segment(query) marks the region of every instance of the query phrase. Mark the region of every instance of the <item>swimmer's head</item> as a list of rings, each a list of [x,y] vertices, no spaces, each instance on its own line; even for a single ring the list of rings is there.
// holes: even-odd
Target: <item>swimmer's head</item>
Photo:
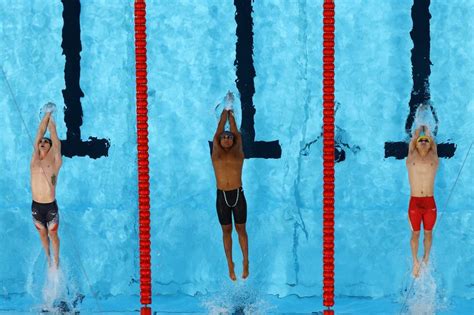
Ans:
[[[419,152],[423,155],[427,153],[430,149],[431,147],[430,143],[431,141],[430,137],[429,137],[425,135],[422,135],[418,137],[416,141],[416,147]]]
[[[39,150],[42,151],[48,152],[51,149],[52,143],[51,139],[46,137],[44,137],[39,141],[38,146],[39,144]]]
[[[228,131],[225,131],[221,133],[219,137],[219,142],[222,147],[226,149],[226,148],[231,148],[234,142],[234,136],[232,132]]]

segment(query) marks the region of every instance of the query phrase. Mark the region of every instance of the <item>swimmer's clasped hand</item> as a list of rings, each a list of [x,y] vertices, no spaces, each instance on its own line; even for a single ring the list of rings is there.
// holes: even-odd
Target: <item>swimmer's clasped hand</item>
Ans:
[[[47,113],[50,112],[54,112],[56,109],[56,105],[54,103],[50,102],[46,103],[43,107],[43,111]]]
[[[234,97],[233,93],[230,91],[228,91],[224,99],[225,101],[225,109],[228,110],[232,110],[233,107]]]

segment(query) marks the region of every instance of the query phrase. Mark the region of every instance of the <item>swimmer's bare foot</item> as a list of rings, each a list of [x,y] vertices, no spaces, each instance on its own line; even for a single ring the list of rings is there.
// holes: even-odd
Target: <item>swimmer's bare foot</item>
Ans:
[[[48,254],[47,259],[48,267],[51,267],[52,266],[51,259],[51,258]]]
[[[228,264],[229,272],[229,277],[230,277],[232,281],[236,281],[237,279],[235,274],[234,269],[235,264],[233,262],[230,264]]]
[[[243,269],[242,278],[245,279],[249,276],[249,262],[247,261],[245,262],[244,260],[243,265]]]
[[[55,257],[55,267],[58,268],[59,268],[59,257]]]
[[[427,267],[429,260],[429,258],[425,256],[424,255],[422,262],[423,260],[423,262]]]
[[[414,262],[412,275],[416,278],[419,276],[420,268],[420,264],[417,258],[416,260],[415,258]]]

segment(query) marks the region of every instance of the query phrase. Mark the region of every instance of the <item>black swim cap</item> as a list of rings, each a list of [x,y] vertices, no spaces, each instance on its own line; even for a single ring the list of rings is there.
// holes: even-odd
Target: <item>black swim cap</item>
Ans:
[[[43,137],[42,140],[46,140],[50,145],[51,147],[52,145],[52,140],[51,139],[47,137]]]
[[[219,138],[222,139],[225,135],[232,136],[230,137],[234,138],[234,134],[232,132],[228,131],[224,131],[220,134]]]

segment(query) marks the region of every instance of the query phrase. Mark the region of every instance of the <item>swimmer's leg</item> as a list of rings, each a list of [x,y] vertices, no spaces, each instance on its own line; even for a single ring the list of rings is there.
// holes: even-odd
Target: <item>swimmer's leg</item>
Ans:
[[[410,243],[413,259],[413,270],[412,274],[414,277],[418,277],[420,268],[420,264],[417,257],[419,240],[420,231],[412,231],[412,235]]]
[[[59,253],[60,241],[58,235],[58,223],[54,223],[48,226],[48,233],[50,238],[52,242],[55,264],[57,268],[59,265]]]
[[[238,234],[240,246],[242,251],[243,257],[243,269],[242,278],[245,279],[248,277],[249,273],[249,269],[248,250],[248,238],[246,230],[246,225],[244,224],[235,224],[236,230]]]
[[[232,260],[232,224],[227,224],[229,225],[221,225],[223,233],[223,240],[225,253],[228,265],[229,273],[229,275],[232,281],[236,281],[236,276],[234,270],[234,264]]]
[[[430,251],[432,243],[432,237],[433,239],[432,231],[435,225],[437,216],[436,204],[435,203],[433,198],[432,201],[431,199],[432,203],[428,206],[432,209],[426,211],[426,212],[423,217],[424,237],[424,251],[423,262],[428,265]]]
[[[423,262],[426,264],[428,264],[430,251],[432,243],[432,230],[424,230],[424,251]]]
[[[42,245],[45,251],[47,258],[48,266],[51,266],[50,249],[50,244],[48,236],[48,232],[47,229],[42,223],[35,221],[35,226],[39,233]]]

